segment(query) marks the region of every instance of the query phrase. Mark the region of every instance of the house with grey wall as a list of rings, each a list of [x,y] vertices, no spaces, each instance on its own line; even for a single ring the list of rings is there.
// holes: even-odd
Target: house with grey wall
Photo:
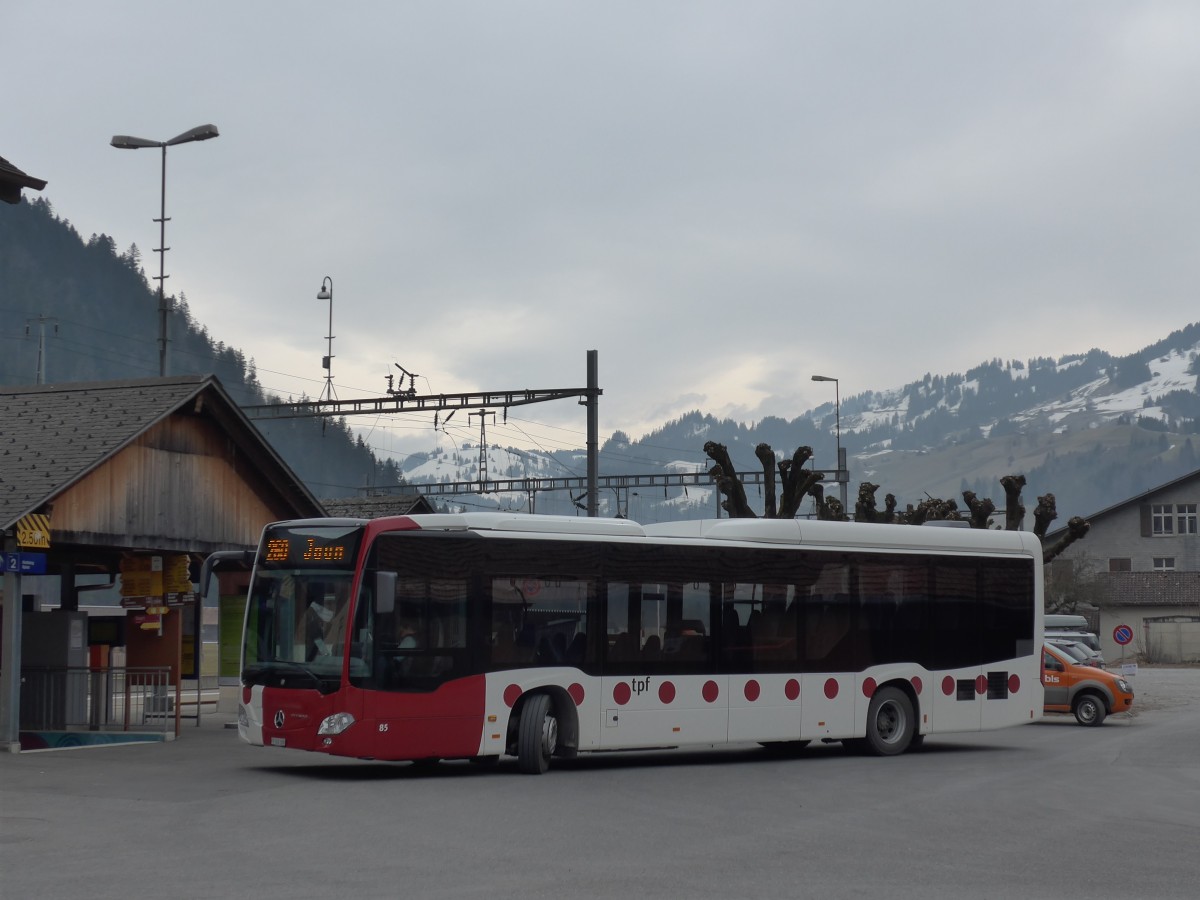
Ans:
[[[1076,610],[1088,616],[1101,640],[1107,661],[1135,658],[1148,662],[1200,662],[1200,469],[1089,516],[1090,532],[1050,563],[1047,579],[1049,599],[1053,600],[1055,587],[1072,573],[1082,582],[1094,586],[1094,596]],[[1114,640],[1114,630],[1120,625],[1128,625],[1133,633],[1133,641],[1124,648]],[[1048,546],[1062,536],[1062,530],[1047,534],[1045,541]]]

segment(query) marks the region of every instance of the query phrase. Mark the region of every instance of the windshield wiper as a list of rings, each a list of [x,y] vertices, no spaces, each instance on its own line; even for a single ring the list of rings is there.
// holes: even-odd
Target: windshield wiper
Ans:
[[[277,668],[285,668],[302,672],[314,681],[319,689],[324,683],[322,677],[305,664],[286,660],[270,660],[253,667],[247,667],[246,673],[249,679],[254,679],[267,672]]]

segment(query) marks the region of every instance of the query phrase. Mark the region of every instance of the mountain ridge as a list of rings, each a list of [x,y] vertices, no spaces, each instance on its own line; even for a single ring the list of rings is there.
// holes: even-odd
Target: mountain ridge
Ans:
[[[1200,351],[1200,324],[1191,324],[1140,350],[1118,358],[1098,348],[1053,359],[989,360],[962,373],[930,374],[899,388],[865,391],[841,400],[840,443],[847,449],[851,505],[862,481],[879,484],[878,500],[893,492],[903,507],[931,496],[960,501],[962,490],[1003,501],[999,479],[1006,474],[1025,474],[1027,506],[1040,494],[1054,493],[1062,516],[1093,513],[1195,469],[1198,461],[1193,436],[1200,433],[1200,395],[1197,391]],[[833,461],[839,415],[832,402],[788,419],[773,416],[748,424],[694,410],[634,440],[618,430],[601,447],[601,473],[626,474],[672,471],[706,471],[711,464],[701,450],[706,439],[726,444],[739,472],[760,471],[753,447],[765,441],[780,458],[802,445],[815,447],[814,466]],[[638,498],[646,520],[715,513],[713,491],[693,488],[650,500]],[[491,477],[520,477],[508,455],[520,453],[525,471],[534,476],[531,459],[545,460],[538,468],[568,467],[554,455],[489,447],[488,470]],[[479,467],[461,452],[453,478],[416,456],[405,467],[406,478],[415,485],[425,481],[470,481]],[[601,499],[602,513],[636,515],[628,495]],[[522,498],[509,498],[506,503],[520,505]]]

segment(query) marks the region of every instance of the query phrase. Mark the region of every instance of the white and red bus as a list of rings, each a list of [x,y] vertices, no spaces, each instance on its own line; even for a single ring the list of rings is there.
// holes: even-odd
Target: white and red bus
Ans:
[[[257,554],[244,629],[238,733],[251,744],[381,760],[496,759],[511,754],[526,773],[543,773],[553,758],[594,751],[750,742],[797,747],[814,740],[839,741],[883,756],[900,753],[932,734],[975,731],[1031,722],[1041,717],[1042,549],[1035,535],[1021,532],[786,520],[713,520],[645,526],[627,520],[483,513],[353,520],[321,518],[268,525]]]

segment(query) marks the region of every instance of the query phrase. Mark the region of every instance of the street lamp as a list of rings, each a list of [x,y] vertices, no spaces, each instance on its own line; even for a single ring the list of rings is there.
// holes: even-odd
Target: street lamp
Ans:
[[[164,142],[125,135],[116,135],[111,140],[111,146],[121,149],[161,148],[162,153],[161,180],[161,197],[160,218],[153,220],[160,224],[160,247],[155,250],[160,256],[159,293],[159,375],[165,377],[167,364],[168,320],[168,309],[165,297],[164,285],[165,277],[165,225],[166,153],[167,147],[189,142],[209,140],[220,135],[216,126],[208,124],[193,128]]]
[[[323,358],[322,365],[326,372],[326,385],[318,402],[326,400],[332,401],[336,399],[332,379],[331,363],[333,358],[332,351],[332,317],[333,283],[331,277],[325,276],[316,299],[329,301],[329,328],[327,336],[327,355]]]
[[[838,378],[821,375],[812,375],[811,380],[815,382],[833,382],[835,386],[835,410],[837,461],[837,480],[839,484],[839,494],[843,512],[847,512],[847,493],[848,473],[846,469],[845,455],[840,442],[840,384]]]

